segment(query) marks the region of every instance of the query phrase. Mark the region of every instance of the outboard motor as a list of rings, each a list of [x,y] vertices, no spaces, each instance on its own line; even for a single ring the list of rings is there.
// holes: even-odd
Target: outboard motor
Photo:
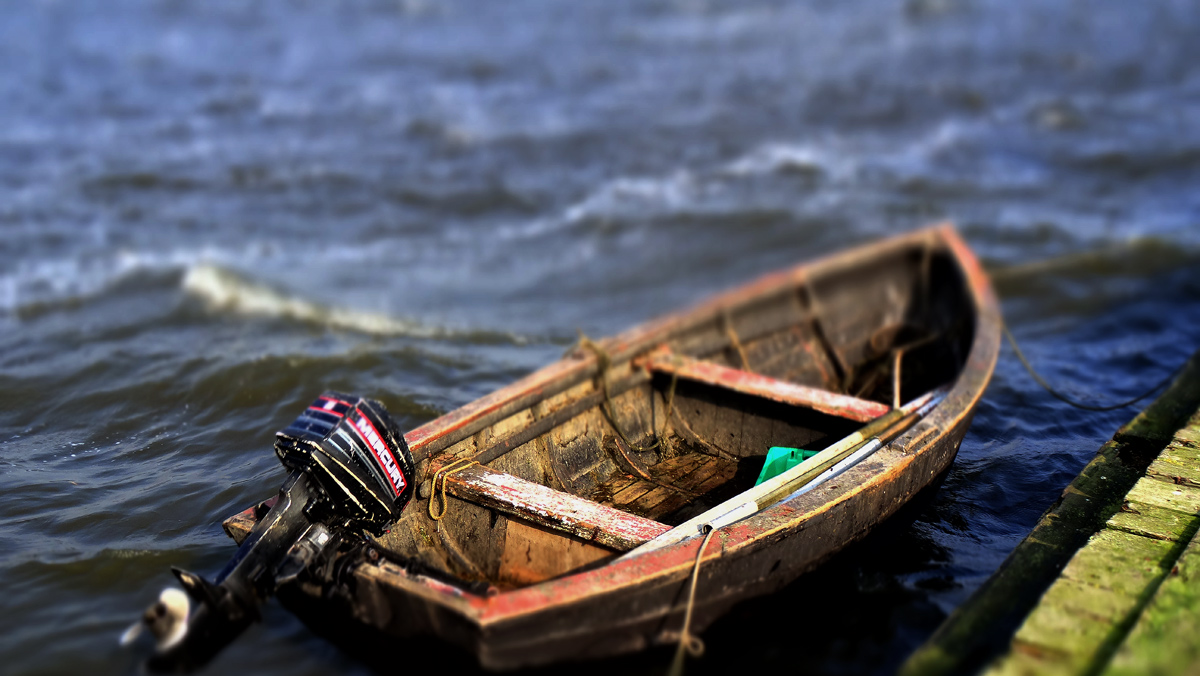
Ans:
[[[203,666],[259,616],[259,606],[282,585],[307,575],[324,580],[339,549],[366,541],[365,533],[380,536],[399,516],[414,492],[413,461],[403,436],[379,401],[329,391],[321,395],[290,425],[276,434],[275,453],[291,472],[271,509],[257,522],[232,559],[212,582],[194,573],[172,568],[194,605],[182,637],[164,646],[147,662],[152,670],[182,672]]]

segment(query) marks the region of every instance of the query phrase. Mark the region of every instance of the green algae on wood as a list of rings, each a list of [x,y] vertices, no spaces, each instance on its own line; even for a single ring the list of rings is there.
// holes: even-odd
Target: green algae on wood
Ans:
[[[1086,671],[1099,655],[1111,654],[1140,609],[1168,570],[1176,543],[1139,537],[1120,531],[1104,530],[1092,537],[1086,546],[1078,551],[1064,569],[1061,576],[1049,589],[1025,620],[1013,638],[1014,652],[1032,653],[1048,658],[1056,667],[1072,671]]]
[[[1168,533],[1176,537],[1152,538],[1111,527],[1112,521],[1075,554],[1054,583],[1030,613],[1014,637],[1010,652],[991,666],[987,674],[1014,673],[1015,663],[1020,665],[1020,674],[1093,674],[1106,666],[1146,607],[1156,596],[1162,582],[1171,572],[1200,524],[1200,517],[1180,513],[1170,509],[1143,506],[1147,511],[1157,509],[1156,516],[1164,520],[1175,514],[1180,517],[1180,524]],[[1155,486],[1143,487],[1143,492],[1153,491]]]
[[[1119,593],[1136,594],[1142,593],[1148,585],[1161,576],[1174,560],[1172,553],[1176,543],[1135,536],[1125,532],[1105,529],[1093,536],[1085,548],[1081,549],[1069,562],[1062,572],[1063,578]]]
[[[1200,487],[1200,445],[1176,439],[1169,443],[1166,447],[1151,464],[1147,471],[1147,475],[1175,483]]]
[[[1173,674],[1196,673],[1200,664],[1200,603],[1200,542],[1193,540],[1187,547],[1161,585],[1104,672],[1113,675],[1138,674]]]
[[[1177,541],[1190,539],[1194,533],[1196,520],[1192,517],[1174,510],[1132,500],[1126,500],[1121,509],[1110,518],[1106,525],[1107,528],[1123,531],[1139,536],[1161,540]]]
[[[1173,510],[1183,514],[1192,515],[1200,514],[1200,489],[1190,486],[1167,483],[1156,478],[1146,477],[1138,481],[1127,494],[1126,500],[1144,503],[1165,509]]]
[[[1200,354],[1196,352],[1169,388],[1161,396],[1115,434],[1045,513],[1028,537],[1014,549],[997,571],[969,600],[953,612],[926,642],[902,666],[899,673],[905,676],[974,673],[1007,647],[1019,625],[1067,562],[1092,534],[1125,508],[1124,495],[1138,480],[1144,470],[1180,427],[1193,417],[1200,421]],[[1140,527],[1146,534],[1155,533],[1171,541],[1190,524],[1172,524],[1168,518],[1156,524],[1149,522],[1158,513],[1153,513],[1144,521],[1120,517],[1112,528],[1132,534]],[[1027,673],[1029,665],[1038,664],[1041,673],[1054,673],[1048,654],[1038,657],[1016,649],[991,671],[997,673]],[[1179,435],[1175,440],[1200,445],[1200,427],[1192,434]],[[1073,671],[1074,661],[1061,656],[1059,671]]]

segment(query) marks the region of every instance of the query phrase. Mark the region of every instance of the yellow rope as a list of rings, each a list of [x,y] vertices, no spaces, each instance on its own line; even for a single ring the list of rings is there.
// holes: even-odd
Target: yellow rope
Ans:
[[[470,458],[460,458],[439,469],[434,476],[432,489],[430,493],[428,508],[428,515],[435,521],[440,521],[445,515],[447,510],[446,485],[448,476],[478,463]],[[441,477],[441,487],[440,500],[441,504],[440,513],[435,513],[435,500],[438,496],[438,481]]]
[[[695,658],[701,657],[705,649],[702,639],[689,633],[694,604],[698,576],[703,556],[709,541],[716,531],[710,524],[704,524],[705,535],[697,555],[691,577],[689,594],[685,613],[683,626],[680,633],[679,644],[673,660],[668,672],[668,676],[682,676],[685,654]]]

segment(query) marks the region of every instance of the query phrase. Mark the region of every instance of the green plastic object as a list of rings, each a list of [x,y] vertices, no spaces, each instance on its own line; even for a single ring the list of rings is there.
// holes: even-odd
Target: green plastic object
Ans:
[[[804,460],[816,455],[819,451],[813,451],[787,447],[770,447],[763,468],[755,484],[756,486],[799,464]]]

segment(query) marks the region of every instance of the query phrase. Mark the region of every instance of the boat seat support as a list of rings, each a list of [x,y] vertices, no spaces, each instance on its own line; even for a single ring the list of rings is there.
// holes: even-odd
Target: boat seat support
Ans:
[[[582,498],[479,465],[472,465],[448,475],[445,479],[447,492],[456,497],[477,504],[620,551],[628,551],[670,530],[670,526],[625,512]]]
[[[826,414],[861,422],[868,422],[877,418],[890,410],[886,404],[857,398],[728,367],[678,354],[672,351],[665,345],[636,360],[637,365],[651,372],[670,374],[683,378],[786,404],[810,408]]]

